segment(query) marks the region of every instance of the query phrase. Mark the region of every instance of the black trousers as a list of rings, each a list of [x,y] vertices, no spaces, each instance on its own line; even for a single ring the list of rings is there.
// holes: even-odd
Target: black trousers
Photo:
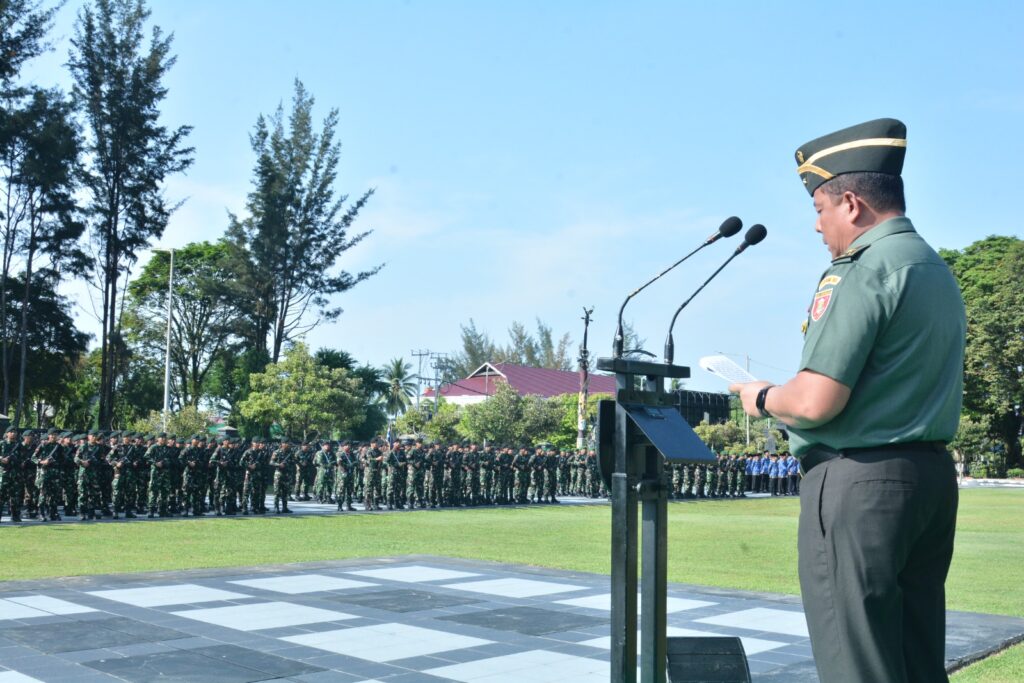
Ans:
[[[800,483],[801,505],[798,539],[801,591],[816,665],[822,683],[884,682],[888,683],[948,681],[944,668],[945,616],[944,584],[952,556],[958,495],[954,464],[948,452],[924,448],[917,450],[859,452],[828,461],[811,469]]]

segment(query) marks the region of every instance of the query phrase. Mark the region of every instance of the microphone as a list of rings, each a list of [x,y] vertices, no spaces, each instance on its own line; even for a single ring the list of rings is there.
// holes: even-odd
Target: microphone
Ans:
[[[664,348],[664,363],[669,364],[673,363],[674,351],[674,343],[672,335],[672,331],[677,318],[684,308],[737,256],[749,247],[757,244],[764,240],[767,234],[766,228],[760,224],[755,224],[744,235],[743,241],[720,267],[714,271],[710,277],[686,300],[679,306],[672,318]]]
[[[613,342],[613,357],[618,358],[622,357],[624,342],[623,313],[629,301],[640,292],[670,271],[707,246],[724,237],[729,237],[737,233],[742,227],[742,221],[737,217],[733,216],[723,221],[717,232],[710,236],[702,244],[628,295],[620,307],[618,315],[617,328]]]
[[[730,237],[738,233],[742,226],[742,221],[737,217],[733,216],[725,220],[716,232],[711,235],[705,242],[705,246],[713,243],[723,237]]]

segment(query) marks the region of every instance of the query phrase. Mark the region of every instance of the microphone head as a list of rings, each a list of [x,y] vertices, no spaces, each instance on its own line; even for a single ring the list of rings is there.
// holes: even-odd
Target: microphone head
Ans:
[[[766,228],[760,224],[754,224],[746,233],[744,237],[744,243],[751,246],[759,243],[764,240],[767,234]]]
[[[721,225],[718,230],[718,234],[722,237],[730,237],[739,232],[743,225],[741,219],[735,216],[733,216],[726,219]]]

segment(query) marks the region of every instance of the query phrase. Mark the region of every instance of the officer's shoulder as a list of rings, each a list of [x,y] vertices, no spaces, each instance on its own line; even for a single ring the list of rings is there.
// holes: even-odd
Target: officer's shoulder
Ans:
[[[848,249],[832,260],[832,266],[856,262],[865,254],[871,245],[869,244],[852,246]]]

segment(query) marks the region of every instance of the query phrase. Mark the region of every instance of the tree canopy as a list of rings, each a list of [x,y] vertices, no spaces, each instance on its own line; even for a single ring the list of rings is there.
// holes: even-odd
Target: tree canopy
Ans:
[[[304,343],[296,343],[289,348],[278,363],[270,363],[263,372],[251,375],[251,393],[239,406],[242,416],[266,425],[277,424],[290,438],[306,438],[314,433],[322,435],[346,435],[365,419],[364,399],[359,381],[343,369],[332,369],[317,363]]]
[[[941,252],[959,282],[963,295],[968,323],[965,359],[964,388],[964,407],[969,417],[986,425],[990,436],[997,442],[1005,456],[1004,467],[1015,467],[1021,464],[1021,435],[1024,422],[1024,297],[1020,283],[1024,281],[1024,240],[1014,237],[992,236],[974,243],[961,251],[945,250]]]

